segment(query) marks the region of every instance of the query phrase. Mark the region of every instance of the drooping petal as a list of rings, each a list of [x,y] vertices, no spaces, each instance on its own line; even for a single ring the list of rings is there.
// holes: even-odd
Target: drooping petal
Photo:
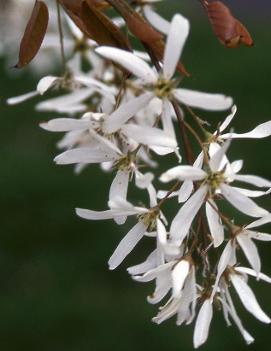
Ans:
[[[56,84],[55,83],[59,80],[59,77],[53,76],[47,76],[43,78],[42,78],[39,82],[37,86],[37,90],[40,95],[42,95],[46,92],[52,87]]]
[[[161,175],[159,179],[163,182],[169,182],[175,179],[179,179],[179,180],[183,181],[187,180],[196,181],[204,179],[207,175],[202,169],[196,168],[192,166],[177,166],[170,169]]]
[[[163,71],[165,79],[171,79],[174,74],[175,70],[181,55],[184,45],[188,36],[189,30],[189,21],[185,18],[179,14],[175,14],[172,20],[167,38],[164,56],[164,62]]]
[[[212,301],[215,294],[220,280],[222,275],[226,269],[228,265],[229,265],[234,262],[232,262],[234,256],[235,250],[235,245],[233,241],[229,241],[225,247],[219,260],[217,271],[216,279],[214,285],[211,297],[211,299]]]
[[[109,269],[112,270],[118,267],[126,257],[134,248],[143,237],[147,229],[146,225],[142,222],[138,222],[126,235],[121,241],[110,258],[108,262],[109,265]]]
[[[127,268],[128,273],[131,275],[136,275],[143,274],[150,270],[154,269],[156,267],[157,259],[157,252],[155,249],[147,258],[143,263]]]
[[[185,282],[185,280],[188,275],[190,269],[190,265],[188,261],[184,259],[177,263],[175,267],[173,269],[171,274],[172,276],[172,286],[173,290],[172,293],[173,297],[178,297],[180,294]]]
[[[172,222],[170,230],[170,235],[172,239],[177,241],[181,243],[187,234],[189,230],[194,218],[201,207],[205,199],[207,192],[207,186],[201,186],[190,198],[181,208],[177,214]]]
[[[229,109],[232,106],[233,102],[232,98],[221,94],[212,94],[195,91],[190,90],[186,89],[175,89],[174,94],[175,98],[180,102],[189,106],[206,110],[213,111],[221,111]]]
[[[156,221],[157,231],[157,235],[158,241],[161,245],[165,245],[167,242],[167,231],[165,227],[165,226],[162,221],[158,218]]]
[[[161,118],[163,129],[165,132],[165,133],[174,138],[176,138],[175,133],[174,127],[172,119],[172,110],[171,112],[172,107],[168,99],[164,99],[163,102],[162,109],[162,113]]]
[[[195,326],[193,340],[194,347],[197,348],[206,342],[207,338],[208,338],[210,325],[213,315],[213,309],[211,301],[208,298],[203,304],[198,314],[198,315]]]
[[[120,170],[119,170],[116,174],[110,187],[109,196],[109,201],[113,201],[116,197],[120,197],[126,200],[127,196],[128,187],[130,171]],[[127,218],[126,216],[120,216],[122,217],[118,217],[114,218],[117,224],[124,224]]]
[[[253,292],[251,289],[244,280],[237,275],[235,274],[231,274],[230,277],[233,285],[243,305],[247,310],[249,312],[262,322],[267,324],[271,323],[271,321],[269,317],[265,314],[259,305]]]
[[[257,275],[259,275],[261,268],[261,262],[257,247],[256,246],[246,233],[245,232],[238,235],[237,236],[237,240],[243,251],[247,259],[251,266],[257,273]]]
[[[226,199],[228,201],[236,208],[243,213],[249,216],[254,217],[262,217],[268,214],[268,211],[260,207],[253,201],[247,197],[226,184],[221,184],[220,187],[221,191],[223,195]]]
[[[240,319],[237,314],[235,309],[232,303],[231,302],[230,306],[223,300],[221,299],[220,301],[222,302],[223,306],[227,313],[229,313],[239,330],[243,337],[245,341],[248,345],[254,342],[254,338],[245,330]]]
[[[167,263],[166,263],[159,266],[145,273],[144,275],[140,276],[134,276],[133,279],[140,282],[148,282],[152,280],[157,278],[157,277],[165,272],[170,276],[170,272],[172,268],[176,263],[176,261],[172,261]]]
[[[138,97],[133,98],[126,103],[121,104],[119,108],[106,118],[103,125],[103,129],[105,133],[113,133],[120,129],[123,125],[139,111],[147,105],[154,96],[153,93],[147,93],[143,94]]]
[[[213,200],[209,200],[209,202],[206,202],[206,214],[209,227],[214,243],[215,248],[219,246],[223,243],[224,239],[224,228],[220,217],[218,213],[215,209],[219,210],[218,209],[214,201]]]
[[[110,60],[111,60],[120,65],[139,78],[146,82],[152,83],[156,81],[157,77],[155,73],[149,66],[147,63],[132,53],[116,48],[103,46],[96,49],[95,51],[100,55]]]

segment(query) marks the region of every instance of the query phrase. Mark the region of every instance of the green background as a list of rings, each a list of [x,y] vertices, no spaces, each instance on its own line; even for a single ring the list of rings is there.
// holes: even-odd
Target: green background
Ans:
[[[87,222],[74,215],[74,207],[105,209],[111,175],[101,173],[98,167],[91,166],[78,176],[73,175],[73,168],[56,166],[52,161],[57,152],[55,145],[60,136],[40,130],[38,122],[55,117],[55,114],[46,115],[35,112],[33,101],[14,107],[6,107],[5,99],[32,90],[38,80],[25,71],[20,75],[10,76],[2,59],[1,63],[0,148],[1,171],[0,178],[0,348],[7,351],[53,351],[158,350],[192,350],[192,326],[177,328],[173,319],[158,327],[149,320],[156,314],[156,307],[147,304],[145,297],[152,291],[152,284],[141,285],[132,281],[125,270],[129,265],[140,262],[147,254],[152,246],[140,245],[135,252],[117,271],[109,272],[106,263],[114,248],[133,222],[129,221],[124,227],[118,227],[112,222]],[[226,50],[214,38],[205,16],[197,1],[168,1],[158,7],[169,17],[178,10],[191,20],[191,33],[184,52],[183,61],[193,76],[185,81],[184,86],[206,91],[226,93],[234,97],[239,109],[234,125],[236,131],[247,131],[258,123],[271,119],[270,105],[271,49],[270,27],[271,19],[269,1],[248,1],[238,0],[230,2],[235,13],[248,27],[255,41],[255,47]],[[231,157],[245,159],[244,171],[271,178],[270,161],[271,139],[266,140],[233,142]],[[235,327],[227,329],[220,313],[216,313],[213,321],[209,339],[203,350],[247,350],[246,346]],[[270,327],[255,320],[237,303],[238,309],[246,327],[256,338],[256,343],[248,348],[251,350],[261,350],[269,346]],[[270,287],[261,282],[252,284],[263,308],[271,315]],[[269,245],[258,245],[263,258],[263,271],[271,274]],[[215,126],[222,115],[212,113],[203,115]],[[264,205],[271,206],[266,199]],[[10,67],[15,62],[7,62]],[[177,208],[171,207],[174,214]],[[133,193],[132,200],[137,200]]]

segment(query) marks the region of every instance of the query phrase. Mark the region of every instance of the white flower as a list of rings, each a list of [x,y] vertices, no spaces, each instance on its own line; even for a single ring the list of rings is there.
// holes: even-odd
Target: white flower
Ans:
[[[102,56],[115,62],[122,66],[140,79],[142,88],[151,90],[151,92],[147,92],[142,95],[131,100],[127,104],[128,110],[130,110],[130,106],[134,106],[133,115],[145,106],[156,96],[162,99],[164,105],[168,100],[176,98],[179,102],[191,106],[211,110],[224,110],[229,108],[232,104],[232,99],[219,94],[210,94],[193,91],[186,89],[175,89],[175,82],[172,78],[174,74],[189,31],[189,22],[182,16],[178,14],[173,17],[170,28],[166,44],[163,62],[164,61],[162,73],[157,73],[145,62],[132,53],[115,48],[109,47],[99,47],[95,51]],[[104,126],[106,132],[111,133],[119,129],[124,123],[130,119],[132,114],[128,112],[127,116],[109,117]],[[162,120],[168,118],[164,115],[169,113],[167,105],[163,107]],[[125,104],[120,107],[123,110],[127,109]]]
[[[205,201],[207,204],[206,212],[210,230],[214,240],[215,245],[219,246],[223,240],[223,230],[221,222],[217,213],[217,208],[212,200],[217,195],[221,195],[237,209],[247,215],[254,217],[264,217],[269,212],[258,206],[255,202],[250,199],[241,191],[229,185],[231,183],[236,180],[245,182],[260,187],[270,187],[271,182],[260,177],[243,175],[238,175],[241,164],[240,162],[228,164],[225,154],[229,146],[229,142],[227,142],[212,155],[209,162],[210,170],[205,170],[192,166],[178,166],[171,169],[161,175],[160,180],[166,182],[176,179],[183,181],[196,181],[200,183],[199,187],[186,203],[182,206],[171,224],[170,233],[172,240],[180,244],[187,234],[194,218]]]

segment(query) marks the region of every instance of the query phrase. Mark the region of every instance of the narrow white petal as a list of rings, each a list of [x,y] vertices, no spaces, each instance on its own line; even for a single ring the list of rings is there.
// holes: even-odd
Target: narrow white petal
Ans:
[[[137,187],[141,189],[147,189],[151,184],[154,178],[154,175],[151,173],[150,172],[143,174],[137,170],[136,169],[135,176],[135,182]]]
[[[152,304],[156,304],[160,302],[168,293],[170,290],[170,283],[171,283],[170,279],[170,275],[165,272],[164,272],[156,278],[155,285],[155,291],[149,296],[147,298],[148,303]],[[153,321],[157,322],[158,321],[153,320]]]
[[[170,27],[170,23],[154,11],[151,6],[147,5],[146,4],[143,8],[144,15],[145,17],[151,25],[159,31],[163,33],[163,34],[167,34],[169,31]]]
[[[238,236],[237,234],[237,240],[243,251],[247,259],[251,266],[257,273],[257,276],[260,272],[261,268],[261,261],[259,255],[258,250],[256,246],[246,233],[242,234],[241,232]]]
[[[164,99],[163,102],[162,109],[161,122],[162,120],[163,129],[168,135],[174,138],[176,138],[175,133],[172,116],[172,107],[168,99]]]
[[[166,147],[172,149],[172,151],[177,148],[177,143],[175,139],[169,136],[163,131],[157,128],[145,126],[141,126],[132,124],[127,124],[129,125],[124,125],[122,128],[123,133],[129,137],[139,143],[150,146],[157,146]]]
[[[161,175],[159,179],[163,182],[169,182],[175,179],[177,179],[183,181],[188,180],[195,181],[204,179],[207,175],[202,169],[196,168],[192,166],[177,166],[170,169]]]
[[[236,208],[243,213],[249,216],[254,217],[262,217],[268,214],[268,211],[258,206],[257,204],[247,197],[226,184],[221,184],[220,187],[221,191],[223,195],[226,199],[228,201]]]
[[[106,58],[113,61],[126,69],[137,77],[143,79],[144,81],[152,83],[156,81],[157,77],[154,71],[150,68],[148,64],[134,54],[120,49],[109,47],[103,46],[105,47],[100,47],[95,50],[97,53]]]
[[[201,207],[205,199],[207,192],[207,186],[201,186],[190,198],[181,208],[177,214],[172,222],[170,230],[170,234],[172,239],[180,242],[181,243],[187,234],[189,230],[194,218]]]
[[[195,348],[197,348],[206,342],[207,338],[208,338],[210,325],[212,319],[213,313],[213,309],[211,301],[208,298],[203,304],[198,314],[197,320],[196,321],[193,339],[193,343]]]
[[[224,239],[224,227],[223,227],[221,219],[218,213],[215,209],[217,209],[217,207],[214,201],[210,200],[208,201],[210,202],[206,202],[206,214],[209,227],[214,243],[215,248],[219,246],[223,243]]]
[[[64,110],[68,112],[69,110],[73,108],[74,104],[76,106],[84,106],[80,104],[82,102],[91,96],[94,92],[94,90],[89,88],[85,88],[83,89],[75,90],[75,91],[69,94],[62,95],[62,96],[50,99],[47,100],[40,103],[35,107],[39,111],[60,111]],[[85,109],[85,105],[84,108],[82,111],[86,110]]]
[[[229,313],[239,330],[243,337],[245,341],[248,345],[254,342],[254,338],[245,330],[240,319],[237,314],[232,302],[230,306],[223,300],[221,299],[220,301],[222,302],[223,306],[227,313]]]
[[[107,151],[96,149],[90,148],[84,147],[86,148],[78,148],[66,151],[56,157],[55,158],[54,160],[57,164],[62,165],[66,164],[83,163],[98,163],[111,161],[115,161],[119,158],[117,154],[110,151],[106,152]]]
[[[238,175],[240,174],[234,176],[235,180],[247,183],[254,185],[258,187],[266,187],[271,188],[271,182],[268,180],[258,176],[250,175]]]
[[[104,132],[109,133],[113,133],[120,129],[124,124],[138,112],[143,108],[147,106],[147,105],[154,96],[153,93],[146,93],[141,95],[130,100],[126,103],[121,104],[119,108],[106,118],[104,122],[103,127]]]
[[[134,276],[133,279],[140,282],[148,282],[152,280],[157,278],[157,277],[165,272],[170,276],[169,272],[170,272],[172,268],[176,263],[175,261],[171,261],[171,262],[163,264],[145,273],[144,275],[140,276]]]
[[[267,324],[271,323],[271,321],[269,317],[265,314],[259,305],[253,292],[251,289],[244,280],[237,275],[235,274],[231,274],[230,277],[234,287],[244,307],[253,315],[262,322]]]
[[[37,90],[40,95],[42,95],[50,89],[59,79],[58,77],[52,76],[47,76],[43,78],[42,78],[39,82],[37,86]]]
[[[232,106],[233,102],[232,98],[221,94],[212,94],[195,91],[190,90],[186,89],[176,89],[174,92],[176,99],[182,103],[192,107],[199,108],[212,111],[221,111],[229,109]]]
[[[179,14],[176,14],[172,19],[167,39],[166,44],[164,56],[164,64],[163,69],[164,75],[166,79],[170,79],[174,74],[177,65],[179,60],[185,43],[189,33],[189,21],[185,18]]]
[[[176,265],[173,269],[171,274],[172,276],[172,284],[173,292],[172,290],[173,297],[178,297],[180,294],[185,282],[185,280],[188,274],[190,269],[190,265],[188,261],[184,259],[185,260],[182,260],[178,263]]]
[[[178,299],[171,299],[159,312],[157,316],[152,319],[152,321],[159,325],[160,324],[166,320],[170,318],[177,313],[180,302],[180,300]]]
[[[167,242],[167,231],[164,224],[163,223],[160,219],[157,219],[156,223],[157,227],[157,233],[158,241],[161,245],[165,245]]]
[[[114,211],[110,210],[102,211],[92,211],[92,210],[76,208],[76,213],[79,217],[90,220],[98,220],[113,219],[115,215]]]
[[[223,166],[225,162],[225,159],[226,153],[230,145],[231,140],[226,140],[228,141],[224,143],[222,147],[220,147],[216,153],[210,158],[210,167],[213,172],[215,172],[220,171]]]
[[[255,198],[263,196],[269,194],[269,190],[267,191],[259,191],[246,189],[238,187],[231,187],[234,189],[239,192],[248,197]]]
[[[7,99],[7,104],[9,105],[13,105],[21,103],[27,100],[32,98],[33,97],[37,96],[40,94],[36,91],[34,91],[15,97],[14,97]]]
[[[157,255],[157,250],[154,250],[147,258],[143,263],[133,266],[129,267],[127,270],[130,275],[136,275],[143,274],[150,270],[154,269],[156,267]]]
[[[261,241],[267,241],[265,242],[271,241],[271,235],[266,233],[250,231],[247,231],[247,235],[248,234],[250,238]]]
[[[134,248],[143,237],[145,233],[147,228],[142,222],[138,222],[126,235],[121,241],[110,258],[108,262],[109,266],[109,269],[112,270],[119,266],[126,257]]]
[[[226,139],[231,137],[232,138],[265,138],[270,136],[271,134],[271,121],[269,121],[262,124],[261,124],[251,131],[246,133],[239,133],[241,134],[235,133],[229,133],[222,135],[221,134],[221,138]]]
[[[122,170],[118,170],[111,185],[109,193],[109,200],[111,201],[115,199],[113,198],[120,197],[126,200],[127,196],[128,185],[129,181],[129,171]]]
[[[223,122],[219,127],[219,131],[222,132],[228,127],[235,115],[237,111],[237,107],[235,104],[232,108],[231,113]]]
[[[179,203],[183,203],[186,202],[192,193],[194,188],[193,181],[184,181],[182,185],[179,190],[178,195],[178,201]]]
[[[74,119],[70,118],[57,118],[49,121],[45,123],[40,123],[40,127],[46,130],[54,132],[66,132],[74,130],[82,130],[87,129],[90,127],[91,123],[90,121]]]
[[[271,283],[271,277],[267,276],[267,275],[262,273],[258,274],[257,273],[256,271],[250,268],[244,267],[239,267],[241,266],[235,268],[235,269],[237,272],[246,274],[250,275],[254,277],[258,277],[259,279],[264,281],[268,283]]]
[[[131,174],[127,171],[118,170],[116,174],[110,187],[109,196],[109,201],[113,201],[116,197],[120,197],[126,200],[127,196],[128,187],[129,179],[129,174]],[[127,218],[126,216],[120,216],[122,217],[118,217],[114,218],[117,224],[124,224]]]
[[[235,245],[233,241],[229,241],[225,247],[222,253],[218,263],[216,279],[213,289],[211,297],[211,300],[213,300],[213,298],[216,292],[220,279],[222,275],[226,269],[229,264],[233,262],[231,262],[233,258],[235,250]]]
[[[265,224],[270,223],[271,221],[271,214],[269,214],[267,215],[262,218],[255,221],[254,221],[245,227],[247,228],[245,229],[249,229],[264,225]]]

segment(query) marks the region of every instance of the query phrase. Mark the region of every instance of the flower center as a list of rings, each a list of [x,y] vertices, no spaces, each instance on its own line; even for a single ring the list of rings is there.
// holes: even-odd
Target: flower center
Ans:
[[[160,98],[164,98],[169,97],[175,85],[175,82],[172,80],[166,80],[166,79],[162,77],[160,78],[159,78],[155,86],[155,92],[156,96]]]

